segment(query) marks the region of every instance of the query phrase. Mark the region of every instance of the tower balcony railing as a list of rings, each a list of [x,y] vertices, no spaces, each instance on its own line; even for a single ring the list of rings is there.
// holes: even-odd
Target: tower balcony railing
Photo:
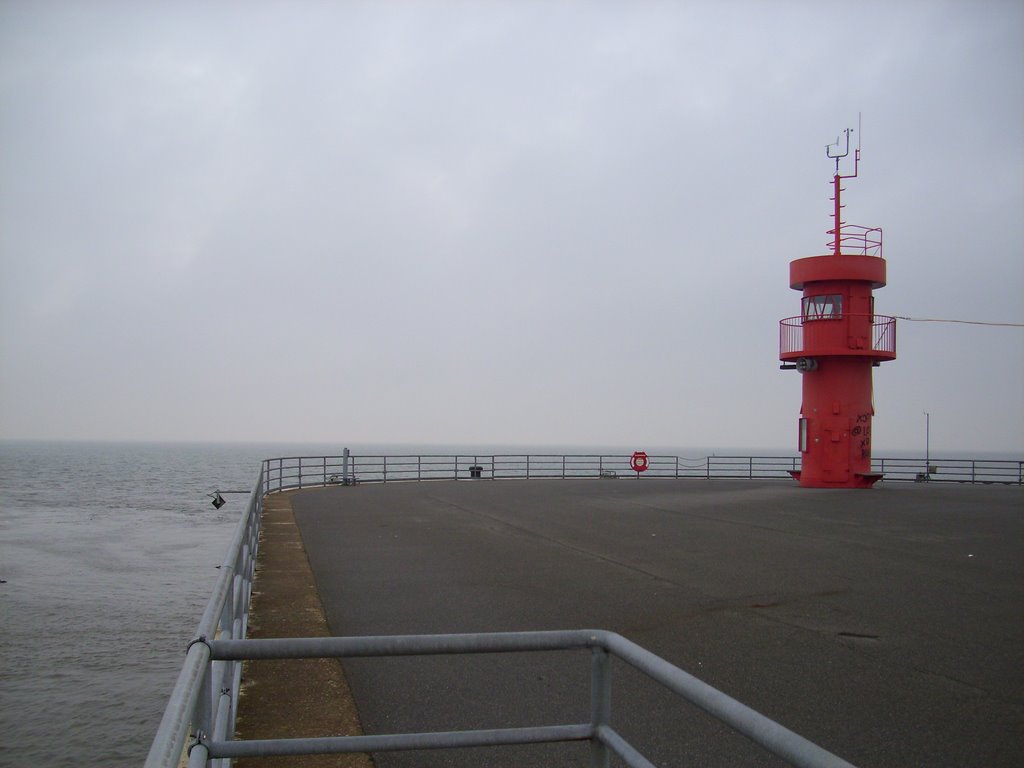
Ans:
[[[881,258],[883,249],[883,233],[881,228],[871,228],[864,226],[844,223],[840,227],[838,252],[841,254],[874,256]],[[835,229],[831,229],[826,232],[833,238],[826,245],[835,253]]]
[[[819,343],[826,339],[833,340],[838,335],[835,329],[835,323],[865,315],[839,314],[824,318],[809,319],[802,316],[787,318],[780,321],[779,328],[780,334],[779,338],[780,358],[795,357],[817,353],[821,355]],[[871,316],[870,349],[849,348],[848,355],[866,355],[891,359],[896,355],[896,318],[876,314]]]

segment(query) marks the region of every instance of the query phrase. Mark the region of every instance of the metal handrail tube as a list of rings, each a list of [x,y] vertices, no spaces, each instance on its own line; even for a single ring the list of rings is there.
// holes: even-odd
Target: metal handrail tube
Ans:
[[[611,717],[611,660],[607,651],[603,648],[593,648],[591,652],[591,724],[594,730],[607,725]],[[591,768],[609,768],[610,760],[608,745],[599,739],[591,738]]]
[[[292,756],[316,754],[332,754],[516,745],[590,740],[594,734],[590,723],[564,725],[422,733],[299,738],[268,740],[226,741],[203,741],[211,758],[223,758],[271,756]]]
[[[220,693],[219,698],[217,717],[211,732],[212,739],[218,742],[227,738],[229,725],[233,719],[231,715],[231,702],[232,696],[229,688]]]
[[[604,643],[608,651],[755,742],[799,768],[853,768],[851,764],[754,710],[616,633],[603,632]]]
[[[146,768],[173,768],[178,765],[184,748],[196,702],[199,695],[210,654],[209,649],[205,644],[199,643],[190,647],[153,742],[145,764]]]
[[[214,641],[209,644],[214,658],[226,660],[304,658],[339,658],[567,650],[586,648],[603,650],[613,655],[798,768],[852,768],[851,764],[616,633],[605,630],[579,630],[461,634],[270,639]],[[610,707],[610,697],[605,701],[603,693],[592,693],[592,712],[604,718],[606,707]],[[211,755],[228,757],[249,754],[226,747],[210,744]],[[592,723],[593,729],[606,723]],[[436,746],[457,746],[448,742]],[[599,675],[593,674],[595,684]]]
[[[550,631],[455,634],[292,638],[271,638],[236,640],[216,640],[209,643],[215,658],[221,660],[247,660],[374,657],[568,650],[600,647],[600,636],[603,630],[548,630]]]
[[[649,761],[620,735],[608,725],[598,725],[594,730],[594,740],[605,745],[610,749],[631,768],[657,768],[654,764]]]
[[[252,526],[258,527],[263,495],[264,471],[262,467],[249,500],[247,510],[236,526],[212,594],[198,625],[194,639],[187,649],[185,661],[177,679],[145,763],[146,768],[176,768],[179,764],[186,740],[210,672],[211,653],[208,638],[215,637],[225,604],[231,595],[236,571],[247,570],[247,565],[238,561],[242,558],[243,542],[253,540],[248,535]],[[255,556],[247,547],[245,556]],[[226,626],[233,625],[233,618]]]
[[[188,768],[206,768],[209,756],[207,747],[203,744],[199,743],[195,743],[190,748],[188,754]]]

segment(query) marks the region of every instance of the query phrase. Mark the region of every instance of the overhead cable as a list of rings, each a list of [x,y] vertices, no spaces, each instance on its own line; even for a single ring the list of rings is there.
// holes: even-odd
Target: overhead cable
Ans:
[[[989,322],[954,319],[918,318],[903,316],[893,316],[897,319],[916,322],[954,323],[985,326],[1006,327],[1024,327],[1024,323]]]

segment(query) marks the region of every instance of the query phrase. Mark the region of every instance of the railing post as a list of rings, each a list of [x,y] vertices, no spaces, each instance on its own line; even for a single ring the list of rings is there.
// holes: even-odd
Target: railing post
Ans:
[[[420,481],[422,480],[422,471],[421,467],[422,461],[422,456],[417,454],[417,480]]]
[[[322,484],[326,486],[328,478],[327,475],[327,458],[325,455],[323,458],[323,473]]]
[[[188,751],[188,768],[193,768],[197,767],[202,768],[207,765],[208,759],[208,748],[203,744],[197,743]]]
[[[563,453],[562,458],[562,479],[564,480],[566,476],[565,472],[566,462],[566,457]]]
[[[971,481],[974,485],[976,475],[975,466],[976,462],[972,458],[971,465]]]
[[[387,477],[387,455],[383,456],[382,473],[382,482],[386,483]]]
[[[530,456],[528,453],[526,456],[526,478],[530,480]]]
[[[753,457],[748,457],[748,479],[753,479]]]
[[[298,486],[300,489],[303,487],[302,482],[302,458],[301,455],[298,459]]]
[[[610,768],[610,754],[607,746],[596,737],[597,727],[609,724],[611,713],[611,659],[605,648],[592,648],[591,667],[591,725],[595,732],[590,740],[591,768]]]
[[[195,720],[192,726],[197,737],[201,734],[211,735],[213,727],[212,695],[213,679],[213,666],[215,662],[211,660],[204,665],[194,712]]]

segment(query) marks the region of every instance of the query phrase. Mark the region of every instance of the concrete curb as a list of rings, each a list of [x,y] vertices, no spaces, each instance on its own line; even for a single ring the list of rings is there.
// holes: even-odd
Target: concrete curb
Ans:
[[[340,661],[332,659],[253,661],[244,663],[236,738],[243,739],[346,735],[362,735],[360,721]],[[260,546],[247,636],[251,638],[272,637],[323,637],[331,634],[310,568],[302,538],[294,519],[290,493],[278,493],[267,496],[264,506]],[[240,768],[372,768],[373,764],[368,755],[356,754],[277,758],[240,759],[233,764]]]

